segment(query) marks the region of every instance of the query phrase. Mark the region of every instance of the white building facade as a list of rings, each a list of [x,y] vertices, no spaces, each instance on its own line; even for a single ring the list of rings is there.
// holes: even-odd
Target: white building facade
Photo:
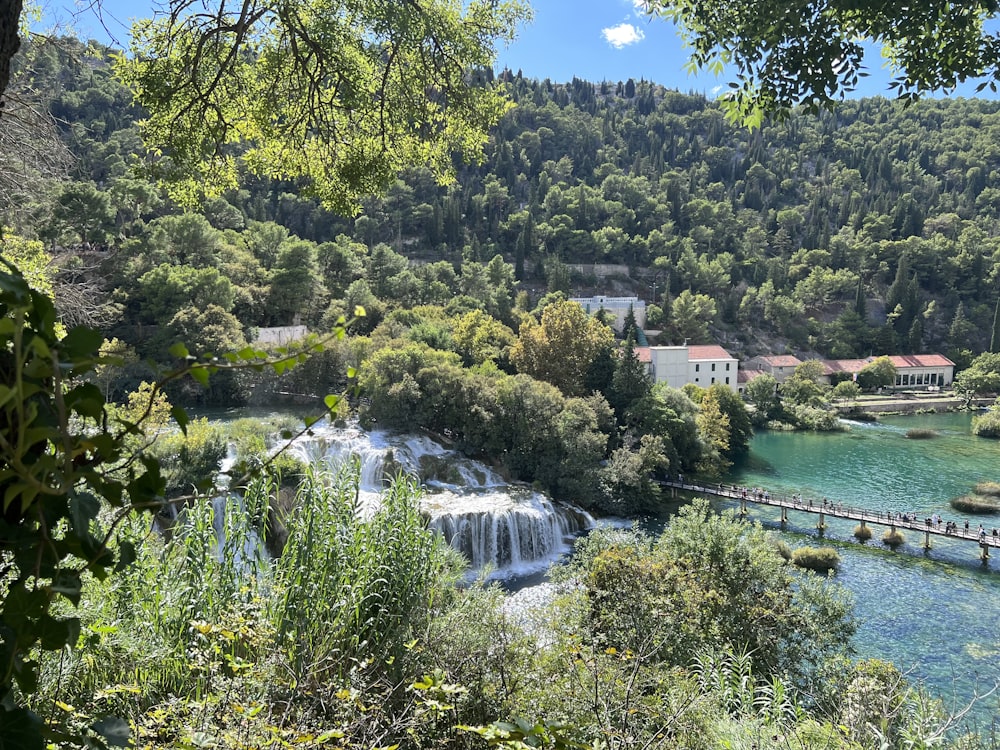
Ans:
[[[645,327],[646,319],[646,309],[645,302],[637,297],[610,297],[598,295],[588,298],[571,298],[570,301],[580,304],[588,315],[595,316],[601,309],[605,311],[609,325],[617,332],[621,333],[630,308],[633,312],[637,327],[641,330]]]
[[[690,345],[688,346],[656,346],[648,347],[649,371],[655,382],[666,382],[669,386],[679,388],[690,382],[706,389],[716,383],[724,384],[734,391],[738,391],[739,361],[719,345]],[[645,356],[640,355],[640,360],[646,360]]]

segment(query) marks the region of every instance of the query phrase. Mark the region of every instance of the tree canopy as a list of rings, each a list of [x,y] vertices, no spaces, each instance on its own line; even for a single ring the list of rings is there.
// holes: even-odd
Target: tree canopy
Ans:
[[[405,167],[425,163],[443,180],[452,176],[454,153],[477,157],[491,127],[509,106],[490,79],[496,44],[512,40],[516,23],[527,15],[526,7],[516,0],[505,2],[426,0],[392,3],[366,2],[346,4],[332,0],[221,2],[209,11],[193,0],[171,0],[168,12],[135,24],[129,54],[118,59],[118,72],[148,114],[141,127],[146,142],[170,158],[160,166],[193,192],[206,185],[218,189],[235,186],[239,167],[232,146],[243,152],[240,163],[253,174],[300,181],[326,205],[344,211],[356,210],[360,196],[382,191]]]
[[[758,126],[764,113],[786,110],[801,103],[813,109],[829,106],[846,92],[854,90],[864,73],[864,42],[880,43],[883,56],[898,75],[891,84],[902,98],[913,98],[933,90],[951,90],[966,80],[983,77],[992,89],[1000,75],[1000,35],[990,32],[986,22],[996,16],[1000,7],[995,0],[975,0],[959,3],[948,0],[927,0],[916,4],[907,0],[876,0],[867,4],[851,0],[815,0],[805,3],[794,0],[752,3],[731,3],[720,0],[644,0],[647,11],[674,20],[691,49],[690,66],[722,72],[726,64],[734,67],[736,80],[731,84],[730,117]]]

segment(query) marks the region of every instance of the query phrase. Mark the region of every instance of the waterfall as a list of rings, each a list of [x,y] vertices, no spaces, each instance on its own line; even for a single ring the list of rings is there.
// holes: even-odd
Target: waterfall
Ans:
[[[397,473],[403,472],[416,478],[425,490],[420,508],[428,515],[430,527],[442,535],[451,546],[461,552],[477,570],[490,566],[495,577],[509,577],[543,569],[568,551],[571,538],[594,527],[594,519],[582,509],[553,501],[543,494],[522,486],[505,482],[498,472],[482,463],[445,448],[425,435],[398,435],[384,431],[366,432],[356,427],[340,428],[324,427],[313,430],[313,436],[301,440],[292,448],[301,460],[336,470],[347,460],[358,460],[361,468],[360,493],[366,503],[377,503],[379,494]]]

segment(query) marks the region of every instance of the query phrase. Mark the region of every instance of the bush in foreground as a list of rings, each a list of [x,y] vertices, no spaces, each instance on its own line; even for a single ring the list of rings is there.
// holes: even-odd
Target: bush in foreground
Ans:
[[[801,547],[794,550],[792,554],[792,563],[797,566],[820,572],[827,572],[831,570],[835,570],[839,567],[840,559],[835,549],[828,547],[819,548],[811,547]]]

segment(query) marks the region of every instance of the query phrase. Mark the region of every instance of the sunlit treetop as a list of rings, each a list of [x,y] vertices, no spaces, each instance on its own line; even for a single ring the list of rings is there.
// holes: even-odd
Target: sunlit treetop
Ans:
[[[129,53],[121,57],[116,69],[149,115],[142,123],[143,139],[164,158],[157,163],[173,186],[174,198],[192,197],[201,191],[215,192],[235,186],[240,165],[256,175],[296,180],[331,209],[354,212],[361,197],[381,191],[401,170],[414,165],[428,165],[443,183],[451,178],[455,156],[478,159],[489,129],[510,106],[490,75],[498,44],[507,44],[529,12],[521,0],[256,0],[205,3],[201,0],[170,0],[169,11],[136,24]]]
[[[931,91],[949,91],[966,80],[984,78],[981,88],[987,86],[994,90],[1000,75],[1000,36],[988,30],[987,21],[998,14],[998,0],[782,0],[645,0],[647,10],[676,22],[691,49],[690,68],[714,70],[733,69],[736,77],[725,100],[730,119],[752,126],[759,125],[764,114],[782,114],[798,104],[814,111],[825,108],[855,88],[865,73],[862,66],[864,41],[882,46],[882,53],[897,77],[890,84],[899,97],[909,101]]]

